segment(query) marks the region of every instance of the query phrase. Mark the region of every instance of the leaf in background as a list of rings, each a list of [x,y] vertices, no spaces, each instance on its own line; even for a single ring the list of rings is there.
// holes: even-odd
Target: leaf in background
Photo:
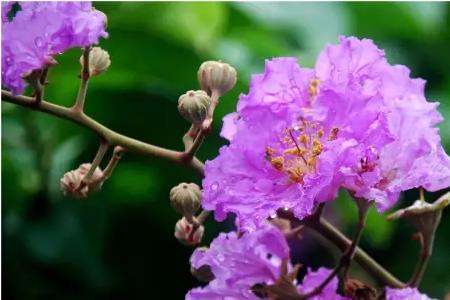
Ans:
[[[306,66],[313,66],[316,56],[326,43],[336,42],[339,35],[351,33],[348,20],[348,11],[339,3],[334,2],[308,3],[304,2],[300,3],[266,3],[249,2],[245,3],[237,2],[232,4],[260,24],[264,24],[272,28],[277,28],[282,30],[284,35],[290,35],[294,38],[304,51],[301,55],[302,64]]]
[[[115,14],[113,10],[109,14],[115,17],[115,23],[111,24],[112,28],[119,26],[140,26],[142,30],[146,30],[157,33],[164,38],[188,48],[193,48],[201,52],[207,51],[213,48],[216,40],[226,25],[227,13],[227,8],[224,3],[216,2],[185,2],[171,3],[166,3],[139,4],[131,5],[123,3],[120,9],[120,15]],[[108,6],[103,7],[108,11]]]
[[[444,11],[443,7],[445,3],[418,3],[394,2],[390,3],[384,2],[379,3],[359,2],[345,3],[350,10],[356,35],[364,37],[399,39],[410,39],[423,40],[423,38],[429,38],[430,32],[432,35],[441,22]]]
[[[114,173],[109,180],[105,184],[104,188],[109,189],[110,195],[114,196],[114,200],[126,202],[141,201],[147,201],[160,192],[161,187],[159,184],[161,180],[158,175],[159,173],[151,164],[145,165],[134,163],[130,163],[121,161],[114,171]]]
[[[386,221],[385,215],[378,212],[373,205],[369,210],[367,217],[366,226],[364,229],[363,237],[367,240],[374,246],[380,248],[388,245],[391,238],[395,230],[395,224],[391,222]],[[347,193],[342,190],[339,195],[338,199],[333,202],[333,207],[338,210],[337,215],[342,216],[341,219],[348,230],[353,231],[357,220],[358,211],[354,202]]]

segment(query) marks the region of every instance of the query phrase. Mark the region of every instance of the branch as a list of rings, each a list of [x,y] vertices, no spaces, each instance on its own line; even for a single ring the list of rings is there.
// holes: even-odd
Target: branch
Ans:
[[[196,158],[186,161],[182,152],[167,149],[146,143],[126,136],[118,133],[102,125],[82,112],[58,105],[43,100],[38,108],[34,105],[34,98],[23,96],[13,96],[10,92],[2,90],[2,100],[11,103],[31,109],[39,111],[64,119],[71,121],[76,124],[89,129],[112,146],[120,146],[124,148],[129,152],[138,154],[153,158],[161,158],[181,165],[185,165],[192,169],[198,173],[203,175],[203,163]]]
[[[405,284],[396,278],[380,265],[363,250],[356,246],[354,256],[354,260],[365,270],[376,279],[380,282],[386,285],[397,288],[401,288],[405,286]],[[324,237],[329,241],[338,247],[341,251],[345,251],[351,245],[351,241],[331,224],[324,219],[325,218],[320,218],[319,222],[310,223],[306,223],[306,224]]]

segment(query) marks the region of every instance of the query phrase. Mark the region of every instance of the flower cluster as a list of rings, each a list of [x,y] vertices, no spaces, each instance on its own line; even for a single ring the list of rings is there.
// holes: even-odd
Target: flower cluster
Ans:
[[[10,22],[8,18],[8,14],[14,2],[2,2],[2,84],[16,94],[22,93],[26,85],[23,78],[29,75],[32,71],[45,68],[55,63],[54,56],[74,47],[84,47],[98,43],[99,37],[108,37],[105,31],[106,21],[106,16],[101,12],[94,9],[90,2],[19,2],[21,8]]]
[[[223,299],[228,296],[231,299],[259,299],[252,291],[252,287],[258,284],[267,284],[275,282],[279,275],[282,259],[289,259],[289,248],[282,234],[275,227],[266,227],[249,234],[245,234],[239,238],[236,232],[228,233],[229,234],[222,233],[212,242],[209,249],[205,250],[201,248],[195,250],[191,258],[191,264],[194,269],[198,269],[204,266],[209,266],[214,278],[207,287],[192,289],[185,298],[191,300],[198,299]]]
[[[250,233],[246,233],[240,237],[234,232],[226,234],[220,234],[211,244],[209,249],[200,248],[195,251],[191,258],[191,264],[194,269],[199,269],[206,266],[210,269],[214,279],[204,288],[195,288],[186,295],[186,300],[199,300],[206,299],[210,300],[229,299],[237,300],[250,299],[261,299],[258,295],[257,288],[274,284],[281,275],[283,261],[289,261],[289,248],[284,237],[279,230],[272,226],[266,225]],[[323,268],[314,272],[309,271],[301,284],[294,288],[300,293],[306,293],[312,290],[326,278],[331,271]],[[337,294],[338,278],[334,278],[323,290],[320,294],[310,299],[319,300],[342,300],[347,299]],[[288,270],[293,268],[288,262]]]
[[[240,300],[256,300],[261,299],[261,295],[266,295],[264,287],[276,287],[276,282],[282,275],[283,261],[287,262],[288,270],[294,269],[289,262],[289,248],[281,232],[275,227],[271,225],[265,225],[251,232],[247,232],[240,236],[234,232],[221,234],[211,243],[210,248],[197,248],[191,258],[191,265],[193,269],[208,275],[203,277],[211,281],[204,288],[193,288],[186,296],[187,300],[217,300],[221,299]],[[326,268],[322,267],[314,271],[309,269],[301,283],[297,285],[295,277],[291,283],[294,289],[293,299],[298,296],[307,294],[323,283],[332,271]],[[407,288],[396,289],[387,287],[385,290],[386,300],[434,300],[421,293],[415,288]],[[338,278],[334,277],[317,295],[307,298],[313,300],[345,300],[350,298],[338,294]]]
[[[339,188],[344,187],[356,197],[375,201],[380,212],[390,208],[397,200],[401,191],[421,186],[427,190],[434,191],[450,186],[450,159],[442,148],[436,124],[443,119],[436,109],[438,104],[427,102],[424,93],[425,82],[420,79],[411,79],[409,70],[404,66],[388,64],[382,50],[378,49],[371,40],[351,37],[341,37],[339,45],[328,45],[319,56],[314,69],[300,67],[295,58],[277,58],[267,61],[264,73],[252,76],[249,93],[240,97],[236,112],[225,117],[221,135],[231,142],[222,148],[218,157],[206,163],[205,170],[203,207],[215,211],[216,220],[223,220],[229,212],[236,214],[240,230],[251,230],[280,208],[291,209],[298,218],[307,217],[318,203],[334,199]]]

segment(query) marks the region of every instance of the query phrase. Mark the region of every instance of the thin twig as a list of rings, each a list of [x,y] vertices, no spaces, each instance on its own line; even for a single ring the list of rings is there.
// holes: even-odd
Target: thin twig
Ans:
[[[83,178],[82,183],[87,184],[90,182],[91,178],[95,171],[97,167],[98,167],[102,160],[109,147],[108,143],[102,140],[99,147],[98,151],[91,164],[91,167]]]
[[[87,48],[84,48],[82,57],[83,59],[83,64],[81,69],[80,80],[80,84],[77,96],[75,103],[72,107],[71,109],[79,113],[84,111],[85,98],[86,98],[88,84],[90,75],[89,70],[89,55],[91,48],[89,47],[85,47]]]
[[[352,259],[355,253],[356,248],[360,240],[362,233],[362,231],[365,225],[365,220],[367,215],[367,211],[371,204],[364,200],[358,199],[354,199],[357,203],[358,207],[358,221],[353,239],[348,247],[342,255],[340,260],[338,264],[331,273],[327,276],[325,280],[311,291],[300,296],[303,299],[307,299],[317,295],[321,293],[322,291],[335,276],[343,269],[344,271],[344,279],[347,279],[348,274],[348,270]]]
[[[109,178],[117,164],[121,158],[125,151],[121,146],[116,146],[113,151],[113,154],[110,160],[107,165],[103,171],[103,173],[102,180],[106,180]]]
[[[398,279],[380,265],[363,250],[359,247],[355,248],[354,260],[375,279],[384,285],[397,288],[401,288],[406,285]],[[338,247],[341,251],[345,251],[351,245],[351,241],[337,229],[323,218],[321,218],[317,223],[305,223],[309,227]]]

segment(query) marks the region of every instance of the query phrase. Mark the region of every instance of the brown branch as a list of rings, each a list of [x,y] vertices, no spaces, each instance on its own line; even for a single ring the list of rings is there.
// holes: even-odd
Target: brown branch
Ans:
[[[118,133],[104,126],[82,112],[48,102],[43,100],[38,108],[34,105],[35,99],[27,96],[13,96],[10,92],[2,90],[2,101],[11,103],[55,116],[59,118],[65,119],[90,130],[96,134],[102,139],[112,146],[121,146],[129,152],[138,154],[153,158],[161,158],[178,164],[185,165],[202,175],[203,173],[203,163],[196,158],[186,161],[184,158],[184,152],[176,151],[160,147],[134,139]]]

